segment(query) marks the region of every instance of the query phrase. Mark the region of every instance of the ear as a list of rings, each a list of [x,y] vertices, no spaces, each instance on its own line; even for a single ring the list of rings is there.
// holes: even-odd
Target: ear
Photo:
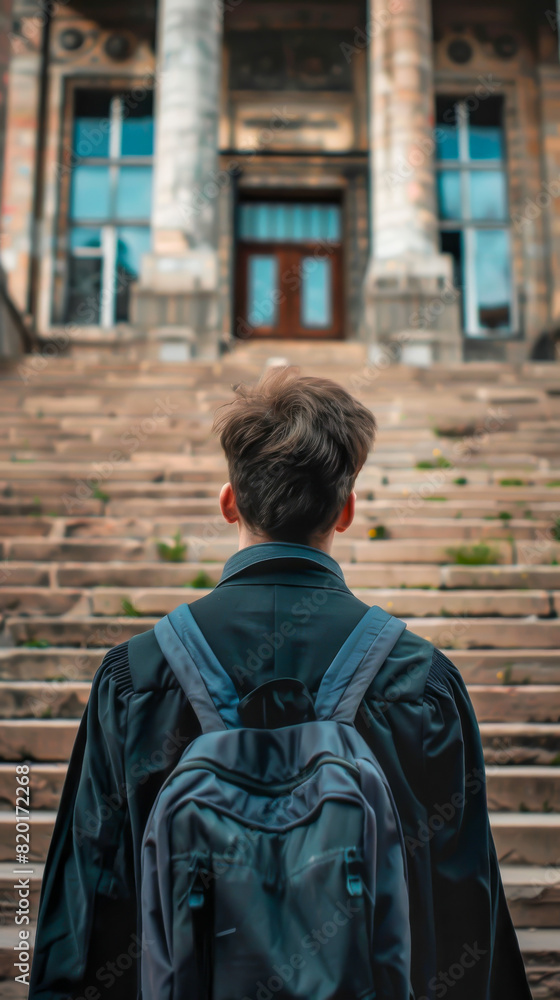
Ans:
[[[334,529],[338,532],[343,532],[350,526],[354,518],[355,510],[356,494],[354,489],[349,496],[340,514]]]
[[[222,486],[219,497],[219,501],[221,512],[225,520],[229,523],[234,523],[239,521],[239,514],[237,508],[235,497],[231,484],[228,482]]]

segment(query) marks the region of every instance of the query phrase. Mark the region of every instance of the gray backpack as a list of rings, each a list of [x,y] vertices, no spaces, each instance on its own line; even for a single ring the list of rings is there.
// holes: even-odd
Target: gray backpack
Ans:
[[[155,625],[155,635],[165,657],[198,717],[202,732],[191,741],[157,793],[144,833],[141,851],[141,922],[147,945],[141,957],[141,999],[150,1000],[410,1000],[410,932],[407,866],[403,834],[392,792],[375,756],[353,724],[364,694],[407,625],[375,606],[367,611],[324,674],[314,703],[304,684],[293,677],[267,681],[240,701],[232,680],[216,658],[185,603]]]

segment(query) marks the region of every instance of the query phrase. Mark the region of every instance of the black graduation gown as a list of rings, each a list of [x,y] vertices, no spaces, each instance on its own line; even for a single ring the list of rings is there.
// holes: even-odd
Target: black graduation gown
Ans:
[[[532,1000],[521,955],[506,901],[488,817],[482,744],[475,713],[461,674],[454,664],[428,641],[406,630],[366,694],[355,724],[373,748],[390,782],[407,843],[412,947],[412,983],[417,1000],[436,1000],[452,989],[453,1000]],[[98,1000],[109,992],[121,1000],[138,999],[138,963],[143,943],[138,901],[141,837],[158,790],[190,740],[200,731],[195,715],[162,656],[152,629],[110,649],[96,672],[71,755],[44,872],[28,1000]],[[194,618],[242,696],[272,677],[298,675],[315,695],[323,673],[368,607],[347,588],[339,564],[330,556],[311,547],[285,543],[261,543],[236,552],[227,562],[216,589],[190,605]]]

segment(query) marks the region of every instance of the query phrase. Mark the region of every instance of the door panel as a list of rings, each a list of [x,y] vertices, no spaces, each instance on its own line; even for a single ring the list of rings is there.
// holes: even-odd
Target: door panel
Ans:
[[[283,243],[241,242],[238,249],[237,285],[235,330],[239,337],[316,338],[326,339],[343,337],[342,312],[341,245],[309,242],[293,244]]]

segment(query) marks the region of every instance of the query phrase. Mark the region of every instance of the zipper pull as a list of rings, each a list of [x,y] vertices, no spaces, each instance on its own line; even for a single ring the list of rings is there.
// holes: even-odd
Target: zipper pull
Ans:
[[[346,873],[346,885],[347,891],[350,896],[361,896],[363,893],[363,884],[360,872],[360,862],[358,858],[357,849],[354,847],[344,849],[344,858]]]

